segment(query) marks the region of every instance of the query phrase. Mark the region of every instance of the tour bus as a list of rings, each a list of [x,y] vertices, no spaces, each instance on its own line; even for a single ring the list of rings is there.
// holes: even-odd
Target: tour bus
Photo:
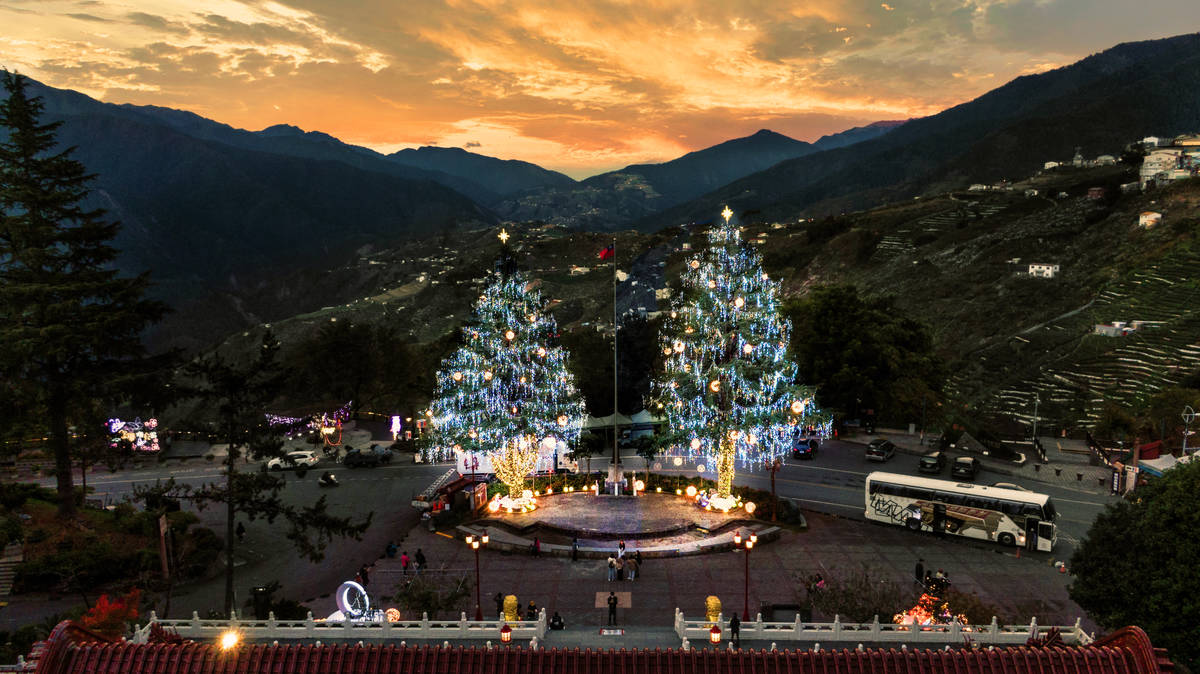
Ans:
[[[1048,495],[1020,490],[961,483],[951,481],[873,471],[865,480],[866,519],[905,526],[914,531],[933,531],[991,541],[1007,546],[1019,545],[1042,551],[1050,551],[1056,541],[1055,508]]]

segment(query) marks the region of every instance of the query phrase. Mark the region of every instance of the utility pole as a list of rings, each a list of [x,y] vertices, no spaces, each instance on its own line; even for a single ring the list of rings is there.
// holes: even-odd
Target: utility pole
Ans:
[[[1196,414],[1192,407],[1190,405],[1185,407],[1181,416],[1185,424],[1185,428],[1183,436],[1183,442],[1182,453],[1186,456],[1188,450],[1187,443],[1188,437],[1190,434],[1190,424],[1194,421]]]
[[[1035,391],[1035,403],[1032,427],[1033,440],[1034,440],[1036,444],[1037,438],[1038,408],[1040,401],[1040,397],[1039,393]]]
[[[616,238],[614,237],[612,246],[613,252],[613,334],[614,348],[613,352],[614,382],[613,399],[614,403],[613,414],[613,452],[609,472],[609,481],[616,492],[623,477],[619,453],[618,398],[618,325],[617,290],[617,273]]]

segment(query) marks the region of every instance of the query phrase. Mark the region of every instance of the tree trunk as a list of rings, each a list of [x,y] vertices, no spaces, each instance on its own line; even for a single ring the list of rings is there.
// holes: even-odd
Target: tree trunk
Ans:
[[[65,398],[59,393],[52,393],[50,399],[47,411],[50,429],[50,442],[54,452],[58,499],[58,516],[64,518],[69,518],[75,515],[76,509],[73,485],[73,467],[70,454],[70,442]]]
[[[226,559],[226,580],[224,610],[224,616],[229,616],[235,607],[234,584],[234,556],[235,524],[234,479],[236,456],[234,449],[235,436],[231,427],[228,438],[227,460],[226,531],[225,537],[226,541],[225,551]]]
[[[723,498],[730,498],[732,486],[735,473],[734,467],[736,450],[734,444],[728,440],[727,435],[723,434],[718,448],[716,469],[717,475],[717,496]]]
[[[772,463],[771,470],[771,482],[772,504],[772,522],[777,521],[778,502],[778,498],[776,494],[776,474],[779,469],[779,465],[776,463]]]

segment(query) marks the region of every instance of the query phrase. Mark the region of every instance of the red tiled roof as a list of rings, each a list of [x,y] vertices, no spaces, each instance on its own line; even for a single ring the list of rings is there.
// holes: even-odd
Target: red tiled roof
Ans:
[[[500,647],[489,650],[475,647],[348,645],[247,645],[226,653],[213,643],[156,644],[136,645],[125,642],[107,642],[87,632],[68,629],[65,622],[56,629],[37,664],[37,674],[368,674],[922,674],[1168,674],[1173,670],[1162,649],[1155,649],[1141,628],[1127,627],[1090,646],[1033,648],[1025,647],[947,651],[878,649],[811,652],[807,651],[612,650],[592,651]]]

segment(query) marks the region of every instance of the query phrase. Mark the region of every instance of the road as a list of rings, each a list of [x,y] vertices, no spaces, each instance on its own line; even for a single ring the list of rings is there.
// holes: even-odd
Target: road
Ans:
[[[865,460],[864,445],[833,440],[824,441],[815,460],[797,460],[789,458],[776,476],[776,493],[806,509],[862,520],[865,507],[864,485],[867,473],[879,471],[916,475],[919,457],[900,453],[884,464]],[[975,483],[1011,482],[1051,497],[1059,514],[1057,521],[1059,537],[1054,556],[1063,559],[1068,558],[1095,518],[1108,503],[1115,501],[1117,497],[1106,497],[1055,485],[1031,481],[1024,483],[1010,476],[998,474],[984,469],[976,478]],[[766,490],[770,490],[770,474],[761,470],[751,472],[740,468],[734,483]],[[664,465],[658,472],[695,475],[695,469],[686,464],[678,469],[670,467],[669,461],[660,461]],[[638,456],[623,456],[622,461],[629,470],[645,470],[645,462]],[[703,476],[713,478],[710,471]],[[949,477],[947,468],[943,477]]]

